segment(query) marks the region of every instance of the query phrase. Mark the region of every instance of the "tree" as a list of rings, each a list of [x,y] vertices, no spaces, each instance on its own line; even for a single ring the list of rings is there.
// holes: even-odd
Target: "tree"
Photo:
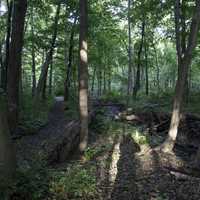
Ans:
[[[87,0],[80,0],[79,2],[80,16],[80,25],[79,46],[79,103],[80,121],[81,125],[80,126],[80,141],[79,148],[80,152],[82,152],[86,149],[88,140],[88,57],[87,30],[87,25],[88,27],[87,20]]]
[[[16,0],[14,1],[13,10],[12,30],[11,37],[9,54],[8,69],[8,80],[7,84],[8,106],[8,117],[9,125],[11,132],[15,131],[17,124],[18,120],[19,104],[19,88],[21,69],[21,65],[22,49],[23,45],[24,25],[27,7],[27,1],[25,0]]]
[[[34,36],[34,22],[33,13],[34,9],[32,6],[31,11],[31,28],[32,44],[31,50],[32,58],[32,96],[35,96],[36,90],[36,70],[35,55],[35,51]]]
[[[15,155],[14,152],[13,145],[12,145],[10,133],[7,121],[7,107],[5,97],[1,90],[0,92],[0,191],[6,190],[9,184],[10,184],[14,174],[16,165]],[[1,192],[0,193],[1,196]]]
[[[200,1],[196,0],[196,5],[192,21],[189,35],[186,49],[184,54],[180,55],[181,50],[180,49],[180,42],[179,44],[180,39],[179,35],[176,34],[176,38],[177,42],[176,41],[178,60],[178,79],[176,84],[174,100],[173,107],[173,111],[171,120],[170,127],[168,134],[168,138],[162,146],[162,150],[165,151],[172,151],[173,148],[175,143],[178,131],[178,127],[180,122],[182,105],[184,96],[185,86],[187,79],[188,75],[188,71],[192,61],[192,54],[197,44],[197,38],[199,30],[200,24]],[[175,16],[177,16],[178,10],[179,0],[176,1],[175,12]],[[177,23],[176,25],[176,30],[177,28]]]
[[[1,81],[1,85],[4,90],[5,92],[7,88],[6,89],[7,83],[7,73],[8,69],[9,55],[10,40],[11,32],[11,24],[12,12],[13,4],[13,0],[9,1],[11,2],[7,1],[8,16],[7,17],[7,25],[6,42],[6,53],[4,62],[2,66]]]
[[[128,79],[127,94],[127,106],[129,103],[129,98],[132,87],[132,43],[131,39],[132,41],[131,34],[131,18],[130,14],[131,10],[130,11],[131,7],[131,0],[128,0]]]
[[[66,57],[65,61],[67,64],[67,69],[66,78],[64,86],[64,97],[65,101],[68,101],[69,96],[70,82],[70,76],[72,69],[71,70],[72,66],[72,60],[73,56],[74,42],[75,27],[77,20],[77,13],[75,13],[74,20],[71,31],[69,45],[68,56],[67,58],[67,54]],[[66,54],[68,53],[64,53]]]
[[[41,73],[38,82],[36,92],[36,99],[37,99],[43,94],[42,96],[44,97],[46,95],[44,95],[46,84],[47,78],[49,67],[49,66],[51,63],[53,56],[56,41],[58,29],[59,16],[60,14],[61,3],[59,2],[57,6],[57,8],[54,20],[54,29],[51,42],[49,51],[48,51],[44,62],[41,68]]]
[[[133,91],[133,97],[136,98],[137,96],[137,94],[141,86],[140,82],[141,74],[141,57],[144,43],[145,29],[146,24],[144,16],[143,18],[141,30],[141,39],[138,52],[137,65],[136,77],[135,84]]]

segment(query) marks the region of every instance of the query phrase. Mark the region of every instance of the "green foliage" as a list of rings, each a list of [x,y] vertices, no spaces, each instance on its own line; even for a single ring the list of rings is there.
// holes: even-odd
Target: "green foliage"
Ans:
[[[48,185],[50,180],[49,177],[49,173],[47,170],[47,169],[40,167],[35,167],[37,168],[33,168],[23,171],[24,170],[17,171],[16,178],[16,180],[13,186],[11,191],[11,195],[14,199],[19,200],[27,199],[32,200],[41,200],[46,198],[49,194],[49,185]]]
[[[93,117],[91,122],[89,126],[89,128],[95,132],[95,133],[100,134],[105,133],[108,127],[108,125],[109,121],[104,117],[104,114],[105,110],[103,109],[98,109],[98,111],[96,111],[95,116],[96,117]]]
[[[97,196],[96,183],[95,172],[95,168],[91,167],[90,167],[86,169],[84,168],[80,165],[81,166],[76,166],[68,169],[67,171],[57,172],[56,171],[53,177],[52,181],[50,185],[50,190],[51,192],[54,196],[54,198],[59,200],[63,199],[93,199]]]
[[[122,97],[119,93],[118,91],[112,91],[108,92],[101,96],[101,100],[106,102],[110,102],[117,103],[121,102],[122,98]]]
[[[36,104],[32,97],[28,95],[27,95],[23,97],[22,102],[23,102],[22,105],[20,115],[19,127],[26,133],[24,134],[33,134],[37,132],[42,126],[46,125],[48,118],[49,111],[53,104],[53,101],[55,101],[51,98],[45,100],[47,101],[42,102],[38,101]]]
[[[89,147],[88,147],[84,153],[84,156],[87,161],[89,161],[93,159],[97,156],[101,154],[110,148],[110,145],[108,144],[98,144],[100,145]]]
[[[77,102],[73,99],[71,97],[67,103],[65,103],[64,107],[65,105],[65,116],[66,118],[71,120],[75,120],[79,119],[79,115]]]
[[[86,168],[77,163],[71,165],[65,169],[58,169],[54,170],[43,167],[39,165],[30,169],[17,171],[16,180],[9,192],[11,197],[16,200],[42,200],[46,199],[51,200],[66,200],[71,199],[69,200],[82,199],[93,199],[98,196],[97,193],[95,172],[95,168],[91,165]]]

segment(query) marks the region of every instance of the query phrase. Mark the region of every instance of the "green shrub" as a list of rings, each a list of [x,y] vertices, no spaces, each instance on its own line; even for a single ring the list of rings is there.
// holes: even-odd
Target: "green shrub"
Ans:
[[[55,199],[94,199],[97,194],[96,189],[96,183],[95,172],[94,168],[90,167],[89,169],[82,168],[82,166],[77,166],[70,168],[68,171],[64,172],[56,172],[50,185],[50,191],[54,196]]]
[[[22,101],[19,124],[20,129],[21,129],[27,134],[33,134],[38,131],[38,129],[45,125],[46,124],[48,120],[48,116],[50,108],[52,107],[53,103],[54,102],[52,98],[47,99],[45,102],[38,102],[36,107],[35,104],[35,103],[32,97],[30,96],[25,96]]]

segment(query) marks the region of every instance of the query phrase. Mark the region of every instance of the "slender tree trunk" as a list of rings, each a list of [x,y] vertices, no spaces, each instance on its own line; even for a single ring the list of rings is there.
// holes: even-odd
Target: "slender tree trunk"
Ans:
[[[109,67],[108,80],[108,91],[111,92],[111,82],[112,73],[111,69],[112,71],[111,67]]]
[[[176,84],[175,95],[174,99],[173,110],[170,127],[167,140],[165,142],[161,147],[163,151],[172,151],[173,148],[175,143],[178,131],[179,124],[180,122],[181,110],[183,101],[185,86],[185,84],[187,80],[188,75],[188,71],[192,61],[192,54],[197,44],[197,38],[199,30],[200,24],[200,1],[198,0],[196,2],[196,7],[193,15],[189,36],[187,46],[185,53],[181,59],[179,57],[180,61],[179,70],[177,83]]]
[[[3,51],[2,53],[3,49],[3,46],[1,42],[0,47],[0,68],[1,66],[0,70],[0,74],[1,72],[0,77],[0,87],[2,88],[3,87],[2,78],[3,66],[4,68],[3,63]]]
[[[94,93],[94,87],[96,74],[96,64],[94,67],[92,79],[92,83],[91,92],[93,96]]]
[[[47,77],[46,75],[44,82],[44,87],[42,89],[42,100],[46,100],[46,95],[47,81]]]
[[[44,90],[44,89],[46,82],[49,66],[52,60],[55,46],[57,36],[58,28],[58,24],[60,12],[60,8],[61,6],[60,1],[58,4],[56,13],[54,21],[54,30],[52,38],[51,45],[49,52],[47,53],[45,61],[42,66],[42,70],[39,78],[37,87],[36,92],[36,99],[40,98],[40,96]]]
[[[138,54],[138,62],[136,75],[136,79],[134,88],[133,93],[133,97],[136,98],[137,96],[137,92],[139,91],[140,87],[141,70],[141,56],[143,48],[144,41],[145,27],[145,20],[143,20],[142,25],[142,32],[141,36],[142,36],[139,49]]]
[[[106,92],[106,68],[104,66],[103,77],[103,94],[107,93]]]
[[[18,115],[19,93],[19,86],[20,80],[22,52],[23,43],[24,25],[27,6],[27,1],[25,0],[15,0],[14,3],[13,7],[14,11],[13,13],[12,28],[11,39],[9,55],[8,70],[7,94],[8,96],[8,115],[9,125],[11,132],[15,131],[17,125],[18,119]]]
[[[128,0],[128,78],[127,93],[127,106],[129,105],[130,95],[130,93],[132,89],[132,45],[131,30],[131,25],[130,12],[131,4],[131,0]]]
[[[6,43],[6,48],[5,46],[6,53],[5,60],[2,68],[1,79],[2,83],[1,81],[2,88],[3,88],[5,92],[7,88],[7,78],[9,57],[10,38],[11,34],[11,24],[12,12],[13,4],[13,0],[10,1],[10,2],[7,0],[8,17],[7,18],[7,26]]]
[[[157,93],[161,92],[160,91],[160,69],[158,60],[158,56],[157,51],[155,46],[153,46],[155,54],[156,68],[156,81],[155,81],[157,88]]]
[[[149,83],[148,68],[148,61],[147,48],[146,39],[145,41],[145,78],[146,82],[145,80],[146,84],[145,89],[147,97],[149,94]]]
[[[64,86],[65,90],[64,88],[64,97],[65,101],[68,101],[69,97],[70,82],[70,78],[72,69],[72,62],[73,54],[74,44],[74,40],[75,28],[77,20],[77,12],[75,15],[73,24],[70,37],[69,46],[68,55],[68,59],[66,55],[66,59],[67,58],[65,62],[67,63],[67,69],[66,78]]]
[[[11,137],[7,121],[7,106],[5,98],[1,91],[0,94],[0,195],[2,195],[1,191],[3,191],[5,192],[8,187],[12,182],[13,174],[14,176],[16,166],[16,162],[14,150],[11,139]]]
[[[53,59],[50,65],[49,79],[49,94],[51,97],[52,93],[52,87],[53,83],[52,85],[53,75]]]
[[[80,26],[79,47],[79,102],[80,120],[81,124],[80,133],[80,141],[79,148],[80,152],[84,152],[87,146],[88,140],[88,57],[87,36],[87,28],[88,24],[87,15],[87,8],[88,4],[87,0],[79,0],[80,16]]]
[[[32,52],[31,50],[32,58],[32,96],[35,96],[36,90],[36,71],[35,67],[36,69],[35,58],[35,51],[34,36],[34,22],[33,15],[34,11],[33,13],[33,9],[32,7],[31,18],[31,27],[32,43]]]

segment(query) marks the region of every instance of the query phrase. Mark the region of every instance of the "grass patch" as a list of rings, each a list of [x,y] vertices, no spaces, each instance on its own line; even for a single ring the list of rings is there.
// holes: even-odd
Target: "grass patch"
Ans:
[[[71,167],[66,171],[55,172],[52,177],[52,180],[50,184],[50,191],[54,199],[93,199],[97,196],[96,179],[95,174],[96,168],[91,166],[87,168],[85,168],[81,165],[77,165]]]

